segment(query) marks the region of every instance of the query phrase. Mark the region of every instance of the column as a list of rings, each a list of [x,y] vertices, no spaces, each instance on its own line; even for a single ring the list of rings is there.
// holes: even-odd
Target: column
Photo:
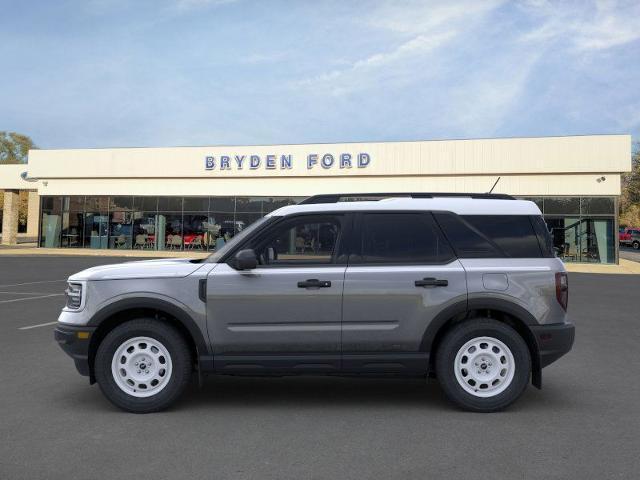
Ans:
[[[13,245],[17,244],[18,215],[19,205],[19,190],[4,190],[4,197],[3,218],[2,227],[2,245]]]
[[[39,196],[37,191],[28,191],[27,228],[26,236],[36,238],[38,235],[40,217],[39,204]]]

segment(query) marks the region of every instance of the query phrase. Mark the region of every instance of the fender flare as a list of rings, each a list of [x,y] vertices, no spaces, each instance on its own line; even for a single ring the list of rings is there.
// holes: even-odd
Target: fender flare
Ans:
[[[104,320],[118,313],[134,309],[150,309],[163,311],[175,318],[185,327],[191,336],[196,347],[198,357],[205,355],[209,357],[211,353],[210,348],[201,330],[192,316],[179,306],[163,299],[151,297],[129,297],[114,302],[97,311],[89,321],[88,326],[99,327]]]
[[[522,325],[528,337],[524,340],[530,348],[531,359],[532,363],[532,384],[538,388],[541,388],[541,370],[540,357],[539,353],[540,349],[537,339],[530,327],[539,323],[531,313],[521,306],[513,302],[507,300],[496,298],[471,298],[469,299],[457,302],[445,308],[431,321],[424,334],[421,344],[421,351],[429,352],[431,358],[433,344],[437,336],[442,330],[446,323],[457,316],[466,315],[469,311],[487,309],[502,311],[517,319]]]

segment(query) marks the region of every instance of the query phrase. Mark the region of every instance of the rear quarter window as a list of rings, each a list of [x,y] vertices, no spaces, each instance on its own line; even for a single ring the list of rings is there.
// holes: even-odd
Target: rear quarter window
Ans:
[[[436,216],[445,234],[454,247],[458,256],[462,258],[494,258],[498,257],[519,258],[539,258],[544,256],[542,250],[537,233],[529,216],[519,215],[466,215],[460,216],[453,214],[437,214]]]

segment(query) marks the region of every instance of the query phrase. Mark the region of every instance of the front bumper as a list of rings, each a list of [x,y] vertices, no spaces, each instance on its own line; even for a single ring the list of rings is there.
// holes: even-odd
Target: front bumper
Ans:
[[[91,339],[96,327],[77,326],[61,324],[58,324],[54,330],[54,337],[56,341],[60,346],[64,352],[68,354],[74,361],[76,368],[81,375],[90,376],[89,353],[89,348]]]
[[[571,350],[575,337],[575,326],[571,323],[565,323],[561,324],[541,325],[530,327],[536,339],[539,349],[540,367],[543,368],[552,363]]]

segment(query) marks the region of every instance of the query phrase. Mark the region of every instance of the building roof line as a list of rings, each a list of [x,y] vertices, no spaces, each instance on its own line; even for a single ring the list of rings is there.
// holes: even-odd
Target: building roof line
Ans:
[[[284,143],[244,144],[220,144],[198,145],[178,145],[156,146],[127,146],[105,147],[49,148],[39,148],[33,150],[46,151],[83,150],[107,150],[130,149],[160,149],[183,148],[223,148],[246,147],[274,147],[297,146],[324,145],[357,144],[376,144],[399,143],[410,143],[464,141],[501,140],[516,140],[562,138],[596,137],[611,136],[626,136],[631,138],[631,134],[625,133],[596,133],[594,134],[558,135],[536,136],[485,137],[461,138],[446,138],[402,140],[376,140],[321,142]]]

